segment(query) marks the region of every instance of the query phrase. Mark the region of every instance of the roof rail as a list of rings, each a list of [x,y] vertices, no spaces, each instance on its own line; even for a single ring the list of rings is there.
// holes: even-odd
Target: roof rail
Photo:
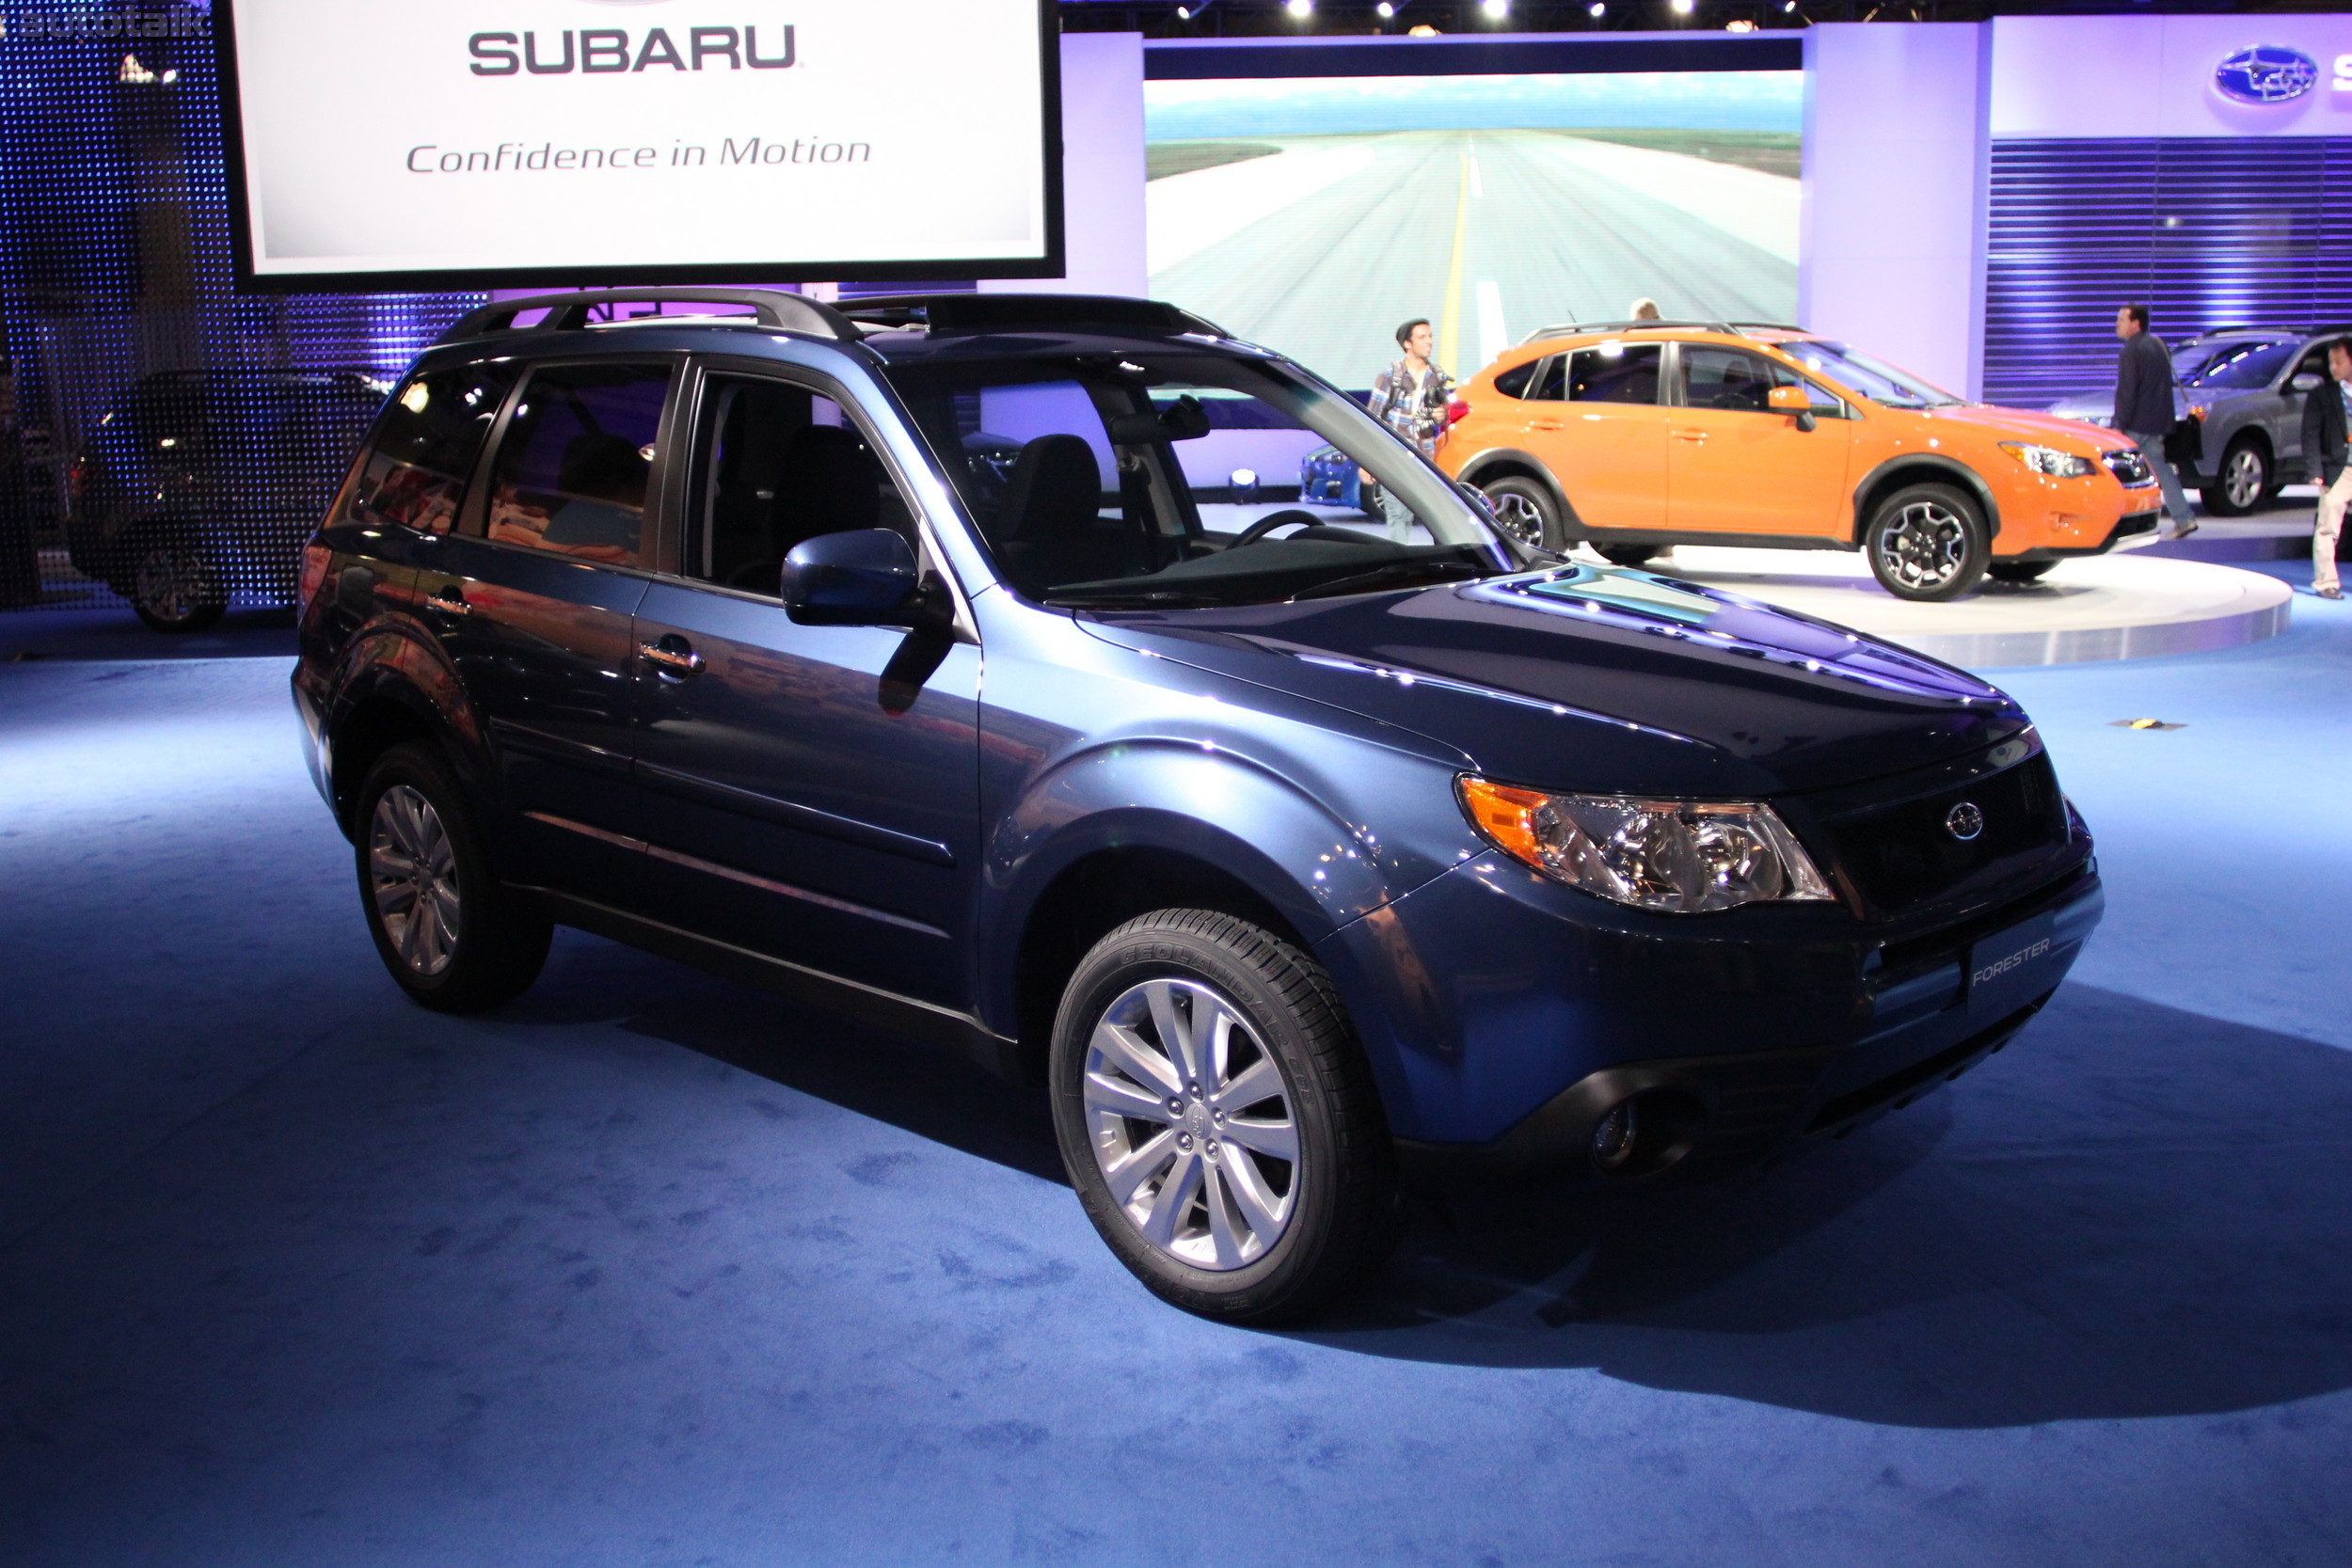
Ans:
[[[1727,325],[1733,329],[1743,333],[1754,330],[1782,331],[1803,333],[1809,329],[1793,324],[1744,320],[1732,322]]]
[[[1537,328],[1520,341],[1522,344],[1547,338],[1590,333],[1599,333],[1664,328],[1705,330],[1729,333],[1735,331],[1736,324],[1714,320],[1641,319],[1637,320],[1606,320],[1555,324]]]
[[[1199,333],[1226,339],[1232,335],[1209,321],[1166,302],[1115,295],[992,293],[959,293],[943,294],[864,297],[838,307],[850,323],[884,329],[919,327],[931,331],[968,331],[1029,327],[1065,330],[1089,327],[1161,333]]]
[[[750,306],[760,326],[852,341],[860,336],[858,329],[834,308],[804,295],[773,289],[660,287],[656,288],[590,290],[496,301],[465,315],[437,340],[445,343],[513,328],[514,318],[535,309],[545,309],[548,315],[529,332],[578,330],[587,325],[589,313],[596,308],[638,304],[700,303]]]

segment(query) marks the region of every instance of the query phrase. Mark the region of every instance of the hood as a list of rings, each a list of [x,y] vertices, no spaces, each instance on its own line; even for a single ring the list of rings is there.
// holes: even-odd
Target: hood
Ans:
[[[1968,405],[1926,411],[1930,418],[1966,425],[1991,432],[2000,437],[2047,442],[2052,436],[2086,444],[2094,451],[2131,450],[2134,444],[2110,430],[2054,412],[2041,412],[1994,405]],[[2112,398],[2106,400],[2111,413]]]
[[[1746,798],[1806,791],[1906,771],[1996,743],[2028,723],[2009,697],[1963,673],[1829,624],[1655,573],[1576,564],[1537,575],[1389,594],[1235,609],[1080,614],[1080,624],[1106,641],[1302,696],[1417,732],[1469,755],[1482,773],[1508,782],[1560,790]]]

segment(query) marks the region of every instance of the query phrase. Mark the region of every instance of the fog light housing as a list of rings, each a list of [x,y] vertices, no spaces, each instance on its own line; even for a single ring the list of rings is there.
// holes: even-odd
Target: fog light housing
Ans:
[[[1638,1097],[1622,1101],[1610,1110],[1596,1126],[1592,1137],[1592,1155],[1595,1164],[1604,1172],[1618,1172],[1631,1163],[1638,1146]]]

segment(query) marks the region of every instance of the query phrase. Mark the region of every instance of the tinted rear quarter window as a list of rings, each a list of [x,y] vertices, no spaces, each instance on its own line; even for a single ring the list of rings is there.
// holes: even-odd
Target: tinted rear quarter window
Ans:
[[[516,374],[511,366],[491,363],[421,372],[404,383],[379,418],[355,501],[354,519],[373,525],[404,527],[425,532],[447,532],[455,520],[467,480],[498,411]]]

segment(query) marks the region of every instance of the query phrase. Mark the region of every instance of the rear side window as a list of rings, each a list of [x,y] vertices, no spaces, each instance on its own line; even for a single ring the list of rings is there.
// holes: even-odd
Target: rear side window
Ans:
[[[1576,402],[1654,404],[1658,400],[1662,346],[1656,343],[1606,343],[1568,355],[1565,399]]]
[[[501,438],[490,479],[488,539],[609,564],[638,563],[649,481],[672,372],[665,364],[544,366],[534,371]]]
[[[501,363],[434,371],[413,376],[402,386],[380,417],[354,503],[354,520],[372,526],[398,526],[433,533],[447,532],[456,517],[465,486],[491,424],[516,377],[513,369]]]

